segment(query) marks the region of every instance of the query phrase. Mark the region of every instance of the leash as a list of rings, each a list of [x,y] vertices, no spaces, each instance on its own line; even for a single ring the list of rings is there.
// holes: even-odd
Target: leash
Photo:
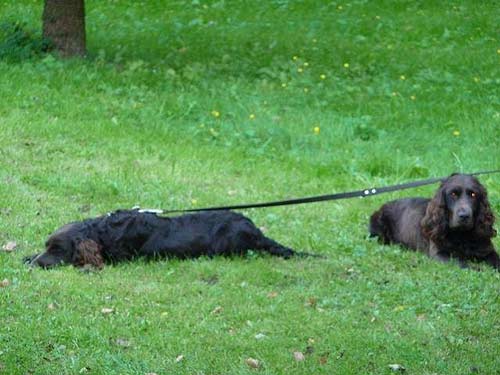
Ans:
[[[369,188],[360,190],[331,194],[292,199],[267,202],[260,203],[218,206],[201,208],[170,210],[157,210],[157,213],[167,214],[174,213],[183,213],[209,211],[230,210],[270,207],[302,204],[334,200],[338,200],[359,197],[368,197],[384,193],[408,189],[432,184],[446,180],[450,176],[433,178],[398,184],[377,188]],[[471,173],[470,175],[474,176],[500,173],[500,169]]]

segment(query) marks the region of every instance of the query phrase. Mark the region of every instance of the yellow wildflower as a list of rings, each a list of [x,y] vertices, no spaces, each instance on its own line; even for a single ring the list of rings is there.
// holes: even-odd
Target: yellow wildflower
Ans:
[[[458,130],[454,130],[453,133],[454,136],[458,137],[460,135],[460,131]]]
[[[410,98],[412,100],[416,100],[416,96],[415,95],[411,95]]]
[[[326,75],[325,74],[321,74],[320,77],[322,80],[326,79]]]
[[[298,56],[294,55],[296,56],[294,56],[291,58],[295,61],[298,60]]]
[[[319,135],[320,133],[320,128],[321,127],[317,126],[313,128],[313,131],[315,135]]]
[[[298,73],[302,73],[303,71],[303,69],[302,68],[298,68],[297,71]]]
[[[406,80],[406,79],[405,75],[401,75],[400,78],[400,80]]]
[[[349,68],[349,63],[345,63],[343,64],[344,68]]]
[[[220,117],[220,112],[216,110],[213,110],[211,113],[213,116],[217,118]]]
[[[255,113],[254,115],[253,113],[249,115],[249,119],[254,120],[255,118]]]

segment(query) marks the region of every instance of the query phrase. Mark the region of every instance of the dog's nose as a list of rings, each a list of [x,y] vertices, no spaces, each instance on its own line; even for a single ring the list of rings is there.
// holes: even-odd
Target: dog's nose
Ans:
[[[461,221],[465,221],[469,219],[470,219],[471,215],[469,211],[464,209],[462,209],[458,211],[458,216]]]

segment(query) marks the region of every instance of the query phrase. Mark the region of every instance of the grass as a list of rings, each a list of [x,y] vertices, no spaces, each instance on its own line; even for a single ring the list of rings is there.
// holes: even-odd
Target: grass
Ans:
[[[436,263],[418,254],[368,241],[366,227],[369,214],[387,199],[432,194],[434,186],[359,200],[244,211],[271,236],[289,246],[326,255],[327,259],[284,260],[255,256],[245,258],[120,264],[96,273],[84,273],[70,267],[49,271],[29,270],[20,263],[22,257],[40,250],[48,233],[64,223],[139,204],[144,207],[183,208],[297,197],[384,185],[460,171],[468,172],[499,167],[500,109],[498,91],[499,46],[495,2],[318,2],[278,0],[254,4],[246,2],[87,2],[88,59],[61,61],[49,55],[20,59],[0,60],[0,216],[0,245],[15,240],[18,248],[12,253],[0,252],[0,278],[9,284],[0,288],[0,373],[13,374],[252,374],[389,374],[389,364],[402,364],[408,374],[496,374],[500,366],[499,274],[484,266],[481,273]],[[40,30],[41,5],[20,1],[3,4],[2,15],[7,22],[19,21],[34,31]],[[500,211],[499,176],[482,176],[496,214]],[[250,357],[260,360],[262,368],[252,370],[244,361]],[[305,353],[305,361],[294,361],[295,351]]]

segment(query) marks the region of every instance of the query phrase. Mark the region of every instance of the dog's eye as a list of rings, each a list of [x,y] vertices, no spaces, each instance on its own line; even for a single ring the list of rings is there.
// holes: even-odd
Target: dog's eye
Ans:
[[[456,198],[458,198],[458,193],[456,191],[452,191],[450,194],[451,197],[455,199]]]
[[[476,198],[477,194],[474,192],[469,192],[469,196],[472,198]]]

